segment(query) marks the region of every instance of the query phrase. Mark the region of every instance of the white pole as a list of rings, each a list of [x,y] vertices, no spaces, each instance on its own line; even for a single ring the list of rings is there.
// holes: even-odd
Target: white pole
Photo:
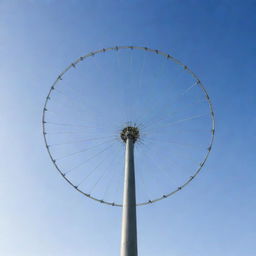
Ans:
[[[136,213],[136,198],[135,185],[134,162],[134,145],[135,139],[131,133],[127,130],[126,137],[126,141],[125,164],[125,172],[124,183],[123,206],[122,224],[121,245],[121,256],[137,256],[137,236]]]

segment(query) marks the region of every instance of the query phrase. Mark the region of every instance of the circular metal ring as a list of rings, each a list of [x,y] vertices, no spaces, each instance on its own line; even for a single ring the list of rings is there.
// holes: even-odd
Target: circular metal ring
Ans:
[[[203,160],[195,171],[193,175],[188,178],[182,185],[178,187],[174,190],[157,198],[136,204],[139,206],[150,204],[161,200],[171,196],[182,189],[190,183],[199,173],[207,160],[209,155],[212,148],[213,143],[215,134],[215,121],[213,107],[212,103],[208,94],[205,88],[202,83],[196,75],[191,69],[172,56],[159,50],[151,49],[147,47],[133,46],[116,46],[114,47],[105,48],[92,52],[80,57],[69,65],[64,71],[59,74],[54,82],[51,87],[46,98],[44,105],[42,118],[43,134],[45,144],[49,155],[51,160],[58,171],[62,176],[71,186],[84,195],[98,202],[109,205],[114,206],[122,207],[122,204],[106,201],[95,197],[82,191],[81,189],[70,181],[61,170],[57,164],[50,151],[46,136],[46,130],[45,126],[46,122],[45,117],[49,100],[52,92],[55,88],[57,84],[61,81],[66,73],[72,68],[74,68],[82,61],[97,54],[103,53],[107,51],[115,51],[123,49],[134,49],[141,50],[161,55],[171,61],[179,65],[187,72],[196,80],[196,85],[200,87],[204,94],[209,106],[211,121],[211,137],[208,149],[203,159]]]

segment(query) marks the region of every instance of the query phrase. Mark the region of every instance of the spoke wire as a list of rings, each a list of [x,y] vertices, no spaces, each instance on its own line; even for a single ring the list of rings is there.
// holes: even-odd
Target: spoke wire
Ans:
[[[111,168],[109,175],[109,179],[106,185],[106,187],[103,193],[102,198],[107,198],[107,193],[111,190],[109,189],[114,187],[115,186],[110,186],[111,182],[113,183],[113,178],[115,174],[116,176],[117,174],[117,169],[115,168]],[[116,156],[113,161],[112,160],[111,166],[115,166],[113,165],[119,166],[119,164],[118,164],[121,158],[119,157],[121,150],[120,148],[119,148],[116,153],[115,156]],[[124,170],[120,168],[119,172]],[[117,180],[115,183],[114,181],[114,184],[116,184]]]
[[[52,147],[55,146],[60,146],[69,144],[82,143],[80,142],[92,141],[104,139],[109,138],[115,138],[115,135],[110,135],[112,136],[98,137],[84,139],[73,141],[66,142],[62,143],[53,144],[47,145]]]
[[[89,125],[76,124],[62,123],[58,123],[49,121],[45,121],[46,124],[61,126],[75,127],[90,128],[94,128],[96,127],[87,126]]]
[[[93,157],[88,158],[84,161],[78,165],[75,166],[70,169],[68,170],[70,171],[65,172],[65,175],[70,172],[82,166],[88,162],[89,161],[93,159],[110,148],[115,144],[113,142],[111,145],[98,152],[92,156]]]
[[[103,173],[97,180],[93,186],[90,190],[90,193],[92,193],[98,184],[102,179],[107,174],[109,169],[106,167]],[[110,160],[108,166],[113,164],[114,160],[116,160],[117,156],[117,154],[112,154],[112,157],[111,162]]]
[[[182,119],[169,123],[171,122],[167,122],[165,125],[160,126],[160,128],[163,127],[175,125],[181,123],[192,120],[200,118],[206,116],[210,115],[208,114],[201,114],[203,115],[198,115],[187,118]],[[152,127],[153,128],[149,129],[146,130],[146,132],[153,130],[151,129],[154,128],[156,127]],[[158,127],[159,129],[159,126]]]
[[[158,116],[158,114],[163,108],[164,107],[170,105],[168,104],[172,105],[171,104],[169,101],[167,102],[164,104],[162,104],[164,105],[160,108],[161,109],[156,112],[155,113],[153,116],[153,117]],[[146,97],[140,97],[140,101],[144,102],[143,103],[142,105],[146,105],[144,104],[146,101]],[[182,96],[180,95],[176,96],[177,98],[172,104],[178,100],[178,97]],[[179,71],[179,72],[178,76],[184,71],[183,70]],[[144,118],[144,114],[141,114],[140,116],[140,120],[143,116]],[[190,86],[186,89],[184,90],[186,90],[192,86]],[[171,81],[170,84],[173,84]],[[165,63],[167,63],[166,61]],[[169,82],[168,83],[169,85]],[[153,108],[154,110],[154,107]]]
[[[148,160],[150,161],[152,165],[149,166],[152,166],[153,164],[154,168],[159,172],[157,173],[162,173],[164,169],[164,172],[166,172],[167,176],[170,178],[169,174],[170,176],[169,172],[167,172],[166,168],[160,168],[158,164],[154,163],[156,162],[152,160],[154,159],[147,154],[150,153],[144,150],[143,153],[144,154],[146,155]],[[151,148],[146,144],[148,143],[144,143],[144,147],[148,149],[150,152],[151,150]],[[176,164],[173,160],[172,158],[172,163],[173,161],[175,165]],[[153,172],[156,173],[158,172]],[[151,169],[150,167],[149,169]]]
[[[175,104],[173,103],[175,103],[179,100],[181,96],[183,96],[197,84],[198,83],[195,83],[191,86],[190,86],[181,93],[179,93],[179,94],[175,96],[174,100],[171,102],[166,102],[163,104],[162,105],[157,112],[156,111],[154,115],[152,115],[148,122],[147,122],[146,122],[146,126],[148,126],[148,124],[147,123],[149,122],[150,123],[154,123],[153,121],[155,117],[158,117],[160,112],[162,112],[162,110],[168,108],[168,106],[175,106]],[[194,102],[188,105],[194,104],[193,105],[199,102]],[[172,112],[174,113],[178,113],[178,111],[174,111],[176,112]],[[164,119],[165,118],[161,118],[160,121]],[[201,102],[201,101],[202,100],[198,101]],[[158,120],[157,122],[159,122]],[[183,99],[184,101],[184,98]]]
[[[153,142],[157,142],[166,143],[174,145],[176,145],[184,147],[189,147],[189,148],[193,147],[193,148],[198,146],[203,147],[205,146],[201,144],[192,144],[182,143],[174,141],[168,140],[161,141],[150,138],[147,139]]]
[[[147,169],[145,167],[144,161],[141,161],[141,168],[136,169],[136,173],[138,177],[139,179],[140,177],[141,182],[145,189],[144,188],[143,192],[148,200],[150,200],[150,196],[148,192],[148,186],[146,184],[143,173],[143,169]]]
[[[99,162],[94,168],[91,169],[91,170],[79,183],[77,186],[78,187],[86,181],[99,167],[104,163],[107,158],[107,156],[106,156],[100,161]],[[104,152],[106,152],[105,150]]]
[[[154,168],[148,168],[148,170],[153,174],[148,176],[150,176],[153,178],[151,179],[158,183],[158,187],[162,187],[162,182],[157,174],[158,172],[158,174],[162,173],[161,174],[165,173],[168,180],[171,180],[170,174],[171,173],[167,172],[166,168],[161,169],[155,162],[156,161],[153,161],[152,157],[151,157],[147,154],[149,153],[144,150],[143,153],[144,156],[146,156],[146,161],[147,159],[148,163],[150,162],[149,166]],[[144,146],[150,149],[146,144]],[[166,183],[166,179],[162,179],[165,181]],[[154,169],[155,171],[152,170]],[[155,178],[152,177],[154,176]],[[164,173],[163,171],[164,169]],[[168,183],[167,185],[169,185]]]
[[[46,130],[46,135],[49,134],[47,135],[56,134],[54,135],[61,134],[83,134],[86,132],[84,131],[49,131],[51,132],[47,131]]]
[[[54,91],[58,93],[59,95],[63,96],[66,101],[70,106],[70,107],[68,107],[65,103],[64,105],[59,102],[54,103],[58,105],[62,108],[64,106],[73,111],[75,111],[75,113],[81,114],[80,117],[80,118],[84,116],[84,115],[88,115],[88,109],[91,109],[92,109],[92,106],[88,106],[88,108],[87,110],[85,107],[85,101],[84,100],[82,105],[78,100],[73,94],[69,93],[67,95],[62,91],[60,89],[56,89],[55,87]],[[104,115],[97,111],[97,115],[94,116],[98,118],[96,118],[95,121],[99,123],[99,116],[103,116]],[[68,86],[68,88],[72,88],[72,91],[79,93],[75,90],[74,90],[72,86]],[[73,106],[73,109],[69,108]],[[62,111],[60,110],[59,110],[60,112]],[[55,111],[50,111],[53,112]],[[56,114],[58,114],[57,112]],[[84,122],[86,122],[85,120]]]
[[[183,147],[182,156],[185,158],[190,161],[196,162],[194,160],[193,161],[194,157],[192,159],[191,154],[190,152],[192,151],[183,150],[185,149]],[[171,163],[176,165],[177,166],[183,166],[182,168],[184,167],[185,169],[184,162],[185,161],[176,161],[176,158],[168,158],[171,162]],[[204,147],[205,151],[209,149],[206,146]],[[145,145],[149,150],[150,148],[146,143]],[[151,141],[153,140],[149,138],[148,141],[154,142],[155,141]],[[189,148],[188,146],[187,148]],[[173,155],[172,153],[171,155]]]
[[[54,160],[58,161],[66,158],[80,153],[93,149],[97,148],[97,147],[105,144],[114,140],[112,139],[105,141],[101,143],[85,149],[77,151],[72,153],[56,159]]]
[[[69,92],[67,96],[62,90],[56,88],[53,90],[59,94],[59,95],[63,96],[67,103],[72,107],[79,111],[79,112],[84,114],[84,113],[88,114],[88,110],[84,108],[84,102],[82,105],[75,97],[75,96],[70,93]],[[54,103],[58,105],[62,108],[64,107],[62,106],[68,107],[70,110],[70,106],[69,108],[65,103],[64,105],[59,102]],[[68,86],[68,88],[73,88],[72,86]],[[73,90],[74,92],[74,89]]]

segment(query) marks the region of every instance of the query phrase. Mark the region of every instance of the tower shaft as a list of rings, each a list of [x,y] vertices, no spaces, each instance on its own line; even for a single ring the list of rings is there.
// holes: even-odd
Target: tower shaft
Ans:
[[[134,161],[134,138],[128,135],[126,141],[125,164],[124,190],[123,199],[122,227],[121,242],[121,256],[137,256],[137,235],[136,212],[136,199],[135,184]]]

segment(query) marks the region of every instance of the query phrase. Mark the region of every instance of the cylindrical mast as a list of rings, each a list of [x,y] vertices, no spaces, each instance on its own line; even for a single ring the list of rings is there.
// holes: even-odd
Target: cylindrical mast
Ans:
[[[126,134],[126,138],[125,167],[124,187],[123,202],[122,228],[121,243],[121,256],[137,256],[137,236],[136,213],[136,198],[135,185],[134,162],[134,143],[136,139],[128,131]]]

